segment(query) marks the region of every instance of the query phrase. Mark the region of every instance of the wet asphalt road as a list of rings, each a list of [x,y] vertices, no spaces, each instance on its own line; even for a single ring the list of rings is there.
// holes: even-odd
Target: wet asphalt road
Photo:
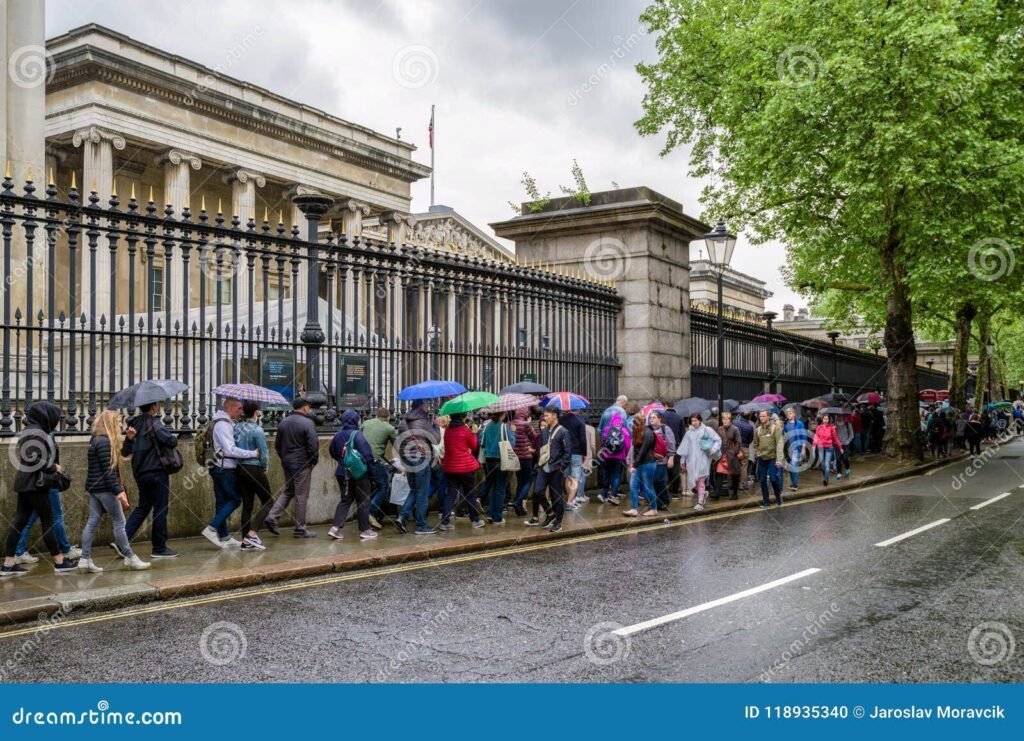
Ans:
[[[25,656],[6,681],[753,681],[1023,681],[1024,673],[1024,589],[1024,442],[1008,445],[966,477],[964,463],[860,493],[592,541],[303,588],[201,604],[67,627],[39,636],[0,637],[0,663],[19,651]],[[792,582],[625,637],[610,632],[741,592],[808,569],[821,570]],[[875,544],[942,518],[951,521],[884,548]],[[968,508],[1004,492],[1013,494],[974,512]]]

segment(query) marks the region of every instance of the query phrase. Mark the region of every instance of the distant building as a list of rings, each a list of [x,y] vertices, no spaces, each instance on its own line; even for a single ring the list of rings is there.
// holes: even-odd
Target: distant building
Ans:
[[[774,294],[766,289],[766,282],[728,267],[723,274],[723,303],[726,314],[735,319],[762,323],[765,310],[765,301]],[[690,307],[709,311],[717,311],[718,296],[717,291],[717,272],[707,260],[698,258],[690,263]]]

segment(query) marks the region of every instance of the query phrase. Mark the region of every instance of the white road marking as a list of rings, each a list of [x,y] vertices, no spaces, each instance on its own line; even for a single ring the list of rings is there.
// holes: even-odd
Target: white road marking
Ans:
[[[628,636],[640,632],[702,612],[762,592],[772,589],[821,571],[821,568],[811,568],[804,571],[740,592],[657,618],[633,625],[617,629],[613,633],[620,636]]]
[[[987,500],[980,503],[969,508],[971,510],[978,510],[990,504],[1010,496],[1012,492],[1006,492]]]
[[[903,540],[930,529],[949,522],[951,518],[943,518],[905,533],[875,544],[878,547],[886,547],[895,543]]]
[[[1022,484],[1018,486],[1018,488],[1023,489],[1024,489],[1024,484]]]

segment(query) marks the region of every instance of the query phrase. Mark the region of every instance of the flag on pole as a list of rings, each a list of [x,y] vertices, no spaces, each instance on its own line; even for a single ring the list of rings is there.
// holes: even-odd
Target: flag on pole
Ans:
[[[428,128],[429,140],[429,145],[431,149],[433,149],[434,125],[434,110],[432,105],[431,117]]]

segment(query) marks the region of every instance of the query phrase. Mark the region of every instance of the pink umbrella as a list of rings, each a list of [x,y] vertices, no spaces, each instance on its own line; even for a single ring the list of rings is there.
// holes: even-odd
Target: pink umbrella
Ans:
[[[768,393],[766,394],[762,394],[750,400],[752,402],[779,403],[784,402],[788,399],[784,395]]]
[[[484,413],[514,411],[523,408],[527,408],[538,404],[537,398],[531,395],[519,393],[508,393],[500,396],[499,400],[483,409]]]
[[[881,396],[874,392],[867,392],[857,397],[857,402],[871,404],[880,404],[883,400]]]

